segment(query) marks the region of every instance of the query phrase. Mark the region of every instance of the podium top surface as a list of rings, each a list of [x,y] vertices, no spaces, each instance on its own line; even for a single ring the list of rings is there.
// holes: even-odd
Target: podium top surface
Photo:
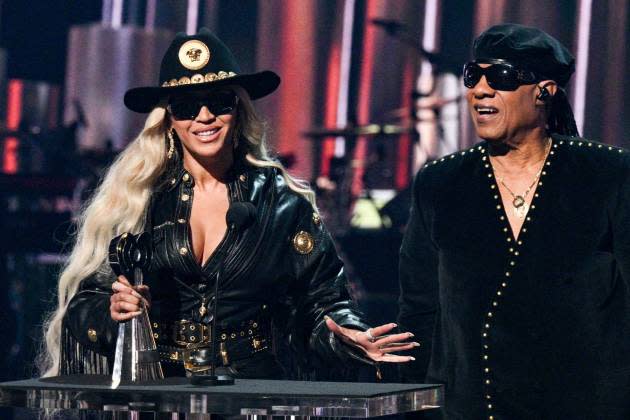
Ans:
[[[89,409],[103,411],[141,411],[228,414],[292,415],[365,417],[428,409],[441,405],[442,390],[440,385],[414,384],[331,382],[236,379],[234,385],[220,386],[198,386],[190,384],[186,378],[174,377],[152,382],[123,384],[114,390],[110,389],[111,377],[98,375],[72,375],[62,377],[42,378],[0,383],[0,405],[16,407],[70,409]]]

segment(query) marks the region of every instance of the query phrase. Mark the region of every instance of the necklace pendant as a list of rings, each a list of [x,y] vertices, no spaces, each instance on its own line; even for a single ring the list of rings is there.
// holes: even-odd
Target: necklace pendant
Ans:
[[[529,209],[529,205],[523,200],[519,207],[515,205],[514,209],[514,213],[518,219],[524,219]]]
[[[199,309],[199,313],[202,317],[207,313],[207,309],[205,305],[205,301],[203,301],[202,304]]]
[[[516,195],[515,197],[514,195],[513,201],[512,203],[515,208],[520,208],[527,204],[524,197],[520,195]]]

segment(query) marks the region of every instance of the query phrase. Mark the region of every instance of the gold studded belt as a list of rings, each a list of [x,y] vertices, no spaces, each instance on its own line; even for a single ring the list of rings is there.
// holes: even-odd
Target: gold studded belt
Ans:
[[[182,346],[210,344],[212,335],[211,325],[185,320],[181,320],[171,323],[152,323],[154,337],[157,343],[168,344],[174,344]],[[238,328],[227,328],[219,330],[216,335],[217,341],[225,341],[248,337],[265,336],[269,335],[270,329],[269,321],[250,320],[242,323]]]
[[[211,345],[211,326],[186,320],[182,320],[172,323],[153,323],[154,338],[156,339],[161,360],[171,362],[188,364],[193,363],[202,371],[209,366],[211,357],[209,349]],[[242,360],[271,347],[271,330],[269,321],[261,322],[254,320],[244,322],[238,329],[223,329],[217,332],[217,346],[216,351],[217,363],[227,365],[232,361]]]

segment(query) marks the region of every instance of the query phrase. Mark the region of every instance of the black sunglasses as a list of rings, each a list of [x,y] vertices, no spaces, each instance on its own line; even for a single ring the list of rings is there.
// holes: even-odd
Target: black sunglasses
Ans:
[[[200,97],[190,96],[192,97],[183,97],[173,98],[169,103],[167,109],[174,119],[179,120],[192,120],[196,118],[203,106],[206,106],[210,112],[215,116],[225,115],[231,113],[236,107],[238,103],[238,96],[232,92],[226,91],[212,92],[206,96]]]
[[[473,88],[480,80],[484,75],[488,84],[493,89],[505,91],[513,91],[522,85],[535,83],[540,80],[533,72],[520,69],[509,63],[497,60],[487,63],[491,66],[483,68],[476,62],[469,62],[464,65],[463,74],[464,85],[468,88]]]

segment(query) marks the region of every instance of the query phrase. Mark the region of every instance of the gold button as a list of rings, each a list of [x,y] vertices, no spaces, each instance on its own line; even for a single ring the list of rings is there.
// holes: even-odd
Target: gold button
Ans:
[[[320,218],[319,214],[318,214],[314,212],[312,218],[314,224],[318,226],[321,222],[321,218]]]
[[[253,331],[250,329],[249,331],[248,329],[248,334],[251,335],[253,335]]]
[[[158,328],[158,324],[154,322],[153,325],[154,328]]]
[[[196,337],[194,336],[190,336],[189,339],[189,341],[193,342],[196,341]]]
[[[190,175],[187,173],[186,172],[183,176],[183,180],[186,181],[188,181],[190,179]]]
[[[223,340],[227,339],[227,334],[223,333],[222,335],[221,333],[221,339]]]
[[[295,250],[299,253],[303,255],[310,254],[314,247],[314,240],[311,234],[304,231],[300,231],[294,236],[293,241],[293,245]]]
[[[181,200],[185,202],[189,200],[190,196],[187,194],[182,194],[181,199]]]
[[[158,339],[159,335],[158,333],[154,333],[153,336],[154,339]]]
[[[230,336],[230,338],[234,339],[235,337],[236,339],[236,334],[234,333],[233,332]]]
[[[257,328],[258,325],[255,321],[252,325],[253,328]],[[263,305],[264,307],[266,306],[264,305]]]
[[[91,342],[96,342],[97,340],[97,334],[95,330],[90,328],[87,332],[88,337]]]
[[[187,255],[188,251],[187,248],[183,247],[179,250],[180,255],[184,256]]]

